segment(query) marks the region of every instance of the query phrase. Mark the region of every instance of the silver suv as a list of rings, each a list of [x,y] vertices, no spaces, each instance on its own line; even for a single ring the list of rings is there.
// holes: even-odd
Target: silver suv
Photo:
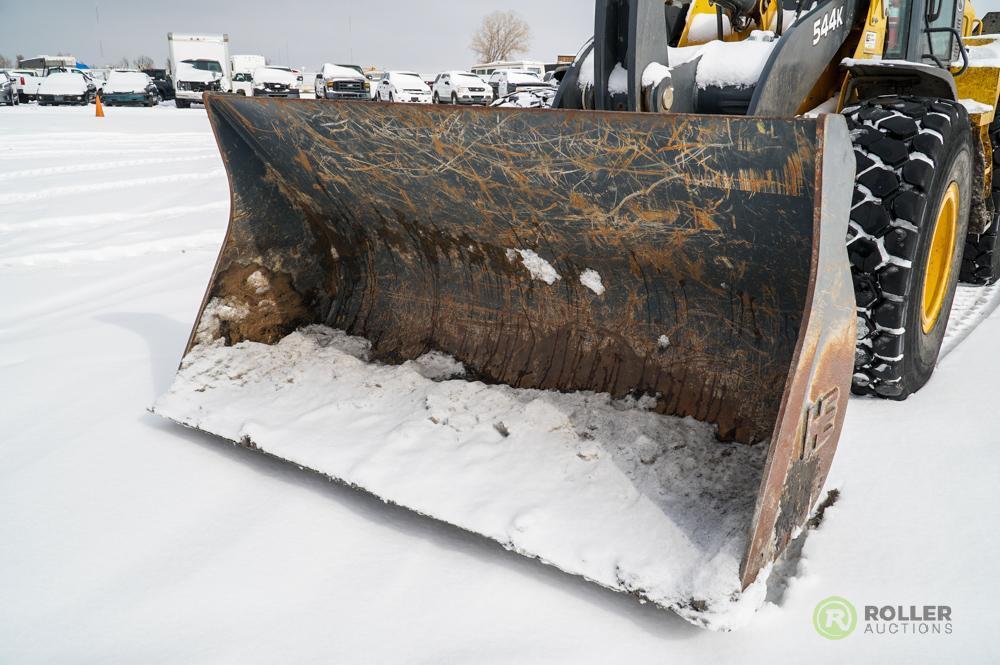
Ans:
[[[19,95],[18,86],[6,71],[0,71],[0,103],[6,104],[13,107],[19,103]]]

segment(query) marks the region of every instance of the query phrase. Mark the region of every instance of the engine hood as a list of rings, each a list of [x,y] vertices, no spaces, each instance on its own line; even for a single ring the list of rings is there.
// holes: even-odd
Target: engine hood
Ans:
[[[126,76],[124,77],[112,77],[103,87],[104,93],[145,93],[151,81],[143,76]]]
[[[220,73],[207,71],[195,68],[181,63],[178,69],[177,80],[192,82],[201,82],[206,83],[221,79],[222,75]]]
[[[39,94],[70,95],[84,94],[87,90],[87,84],[85,80],[82,76],[73,74],[64,74],[56,73],[43,78],[39,88]]]

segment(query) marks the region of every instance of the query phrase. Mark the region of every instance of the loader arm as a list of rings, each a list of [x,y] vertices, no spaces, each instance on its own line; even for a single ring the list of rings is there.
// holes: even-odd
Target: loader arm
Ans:
[[[826,100],[839,89],[838,65],[842,58],[854,54],[859,42],[868,4],[865,0],[829,0],[803,8],[794,24],[784,25],[767,57],[758,80],[742,81],[730,86],[699,83],[694,75],[678,75],[671,94],[674,104],[661,103],[662,91],[655,90],[660,80],[646,75],[651,66],[675,66],[674,58],[689,57],[690,50],[706,43],[694,41],[691,24],[703,24],[707,15],[697,2],[687,14],[687,28],[679,40],[671,29],[670,7],[661,0],[601,0],[596,6],[594,43],[565,77],[554,105],[558,108],[591,108],[600,110],[665,111],[696,113],[735,113],[760,116],[789,117],[809,107],[817,95]],[[727,26],[742,26],[741,34],[723,33],[725,40],[751,40],[752,29],[763,23],[777,29],[776,1],[768,4],[769,10],[762,14],[755,3],[722,3],[713,6],[724,12]],[[747,55],[707,49],[700,63],[694,60],[692,68],[726,65],[723,59]],[[743,99],[742,105],[724,103],[727,98]],[[611,81],[625,78],[627,89]],[[581,80],[590,82],[584,91],[579,91]],[[708,63],[709,57],[722,63]]]

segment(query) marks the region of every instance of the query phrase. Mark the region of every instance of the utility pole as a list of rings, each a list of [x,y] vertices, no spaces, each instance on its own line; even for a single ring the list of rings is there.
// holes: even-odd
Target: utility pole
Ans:
[[[99,46],[99,56],[101,61],[98,66],[103,66],[104,63],[103,42],[101,38],[99,4],[95,3],[96,30],[98,38]]]

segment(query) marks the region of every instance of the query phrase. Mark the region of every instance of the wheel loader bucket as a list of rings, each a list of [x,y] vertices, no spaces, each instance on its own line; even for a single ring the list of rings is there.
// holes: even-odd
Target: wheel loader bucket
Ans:
[[[228,172],[232,196],[231,224],[177,379],[154,409],[169,418],[283,458],[427,515],[500,541],[504,546],[614,589],[628,591],[711,627],[729,627],[730,605],[760,596],[765,571],[807,520],[820,494],[840,435],[853,365],[855,307],[845,249],[854,167],[846,125],[839,116],[786,119],[273,100],[211,95],[206,106]],[[428,358],[460,365],[458,379],[424,373]]]

